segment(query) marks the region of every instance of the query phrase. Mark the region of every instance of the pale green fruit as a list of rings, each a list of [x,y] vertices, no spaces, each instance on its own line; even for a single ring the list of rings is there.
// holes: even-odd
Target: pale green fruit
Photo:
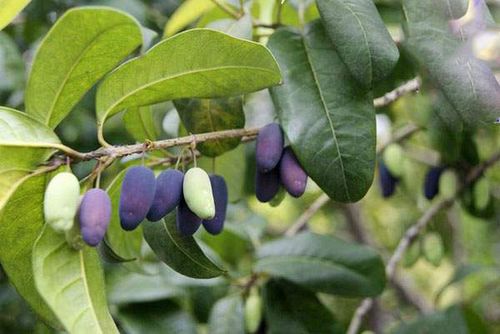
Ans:
[[[435,266],[439,266],[444,255],[444,247],[443,242],[441,236],[437,233],[432,232],[426,234],[423,240],[422,249],[425,258],[429,262]]]
[[[421,246],[419,241],[415,240],[409,247],[404,254],[402,263],[404,267],[409,268],[413,266],[418,260],[420,256],[421,252]]]
[[[45,191],[44,204],[44,212],[45,222],[56,231],[61,232],[69,231],[72,228],[74,219],[77,211],[80,197],[80,186],[77,178],[72,173],[64,172],[56,175],[49,183]]]
[[[389,145],[384,149],[383,154],[383,159],[385,164],[393,176],[397,177],[401,177],[403,173],[403,166],[405,158],[403,148],[398,144],[393,143]]]
[[[440,177],[439,182],[439,191],[441,195],[444,199],[450,199],[455,197],[457,193],[459,184],[458,178],[456,173],[452,170],[445,170]]]
[[[262,299],[257,293],[253,293],[246,299],[244,312],[245,322],[245,328],[248,333],[252,333],[256,332],[259,327],[260,323],[262,319]]]
[[[286,196],[286,192],[284,188],[281,185],[280,189],[276,195],[269,202],[270,206],[275,207],[279,206],[282,202]]]
[[[487,178],[486,177],[482,177],[474,184],[473,189],[474,201],[474,205],[477,210],[483,210],[488,206],[490,199],[490,184]]]
[[[202,168],[195,167],[188,170],[184,176],[183,187],[183,191],[184,199],[189,209],[201,219],[213,219],[215,215],[215,205],[210,180],[208,175]]]

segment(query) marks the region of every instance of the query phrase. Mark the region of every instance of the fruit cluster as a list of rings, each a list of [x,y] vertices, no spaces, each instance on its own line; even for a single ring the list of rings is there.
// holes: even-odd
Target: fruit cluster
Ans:
[[[276,123],[270,123],[261,129],[257,137],[256,148],[256,176],[255,180],[256,196],[260,202],[270,202],[274,198],[283,199],[279,195],[281,184],[289,194],[294,197],[299,197],[304,193],[307,183],[307,175],[298,161],[291,147],[284,147],[284,137],[281,127]]]

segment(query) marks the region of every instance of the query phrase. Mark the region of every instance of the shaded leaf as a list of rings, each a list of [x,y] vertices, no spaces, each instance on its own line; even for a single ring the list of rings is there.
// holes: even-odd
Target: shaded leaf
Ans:
[[[258,261],[255,266],[255,271],[268,273],[272,276],[284,278],[315,291],[345,296],[354,296],[363,297],[379,295],[383,290],[385,285],[385,274],[384,265],[380,256],[371,249],[365,246],[348,243],[338,238],[306,232],[289,238],[284,238],[264,244],[257,252]]]
[[[176,225],[176,213],[174,211],[158,222],[151,222],[147,221],[143,222],[144,236],[148,244],[156,254],[160,260],[176,271],[186,276],[196,278],[212,278],[224,274],[224,271],[216,266],[211,260],[207,258],[198,245],[193,237],[182,236],[177,230]]]
[[[243,94],[278,84],[281,80],[279,69],[271,53],[264,46],[257,43],[238,39],[222,33],[207,29],[193,29],[164,40],[157,44],[144,55],[127,62],[110,74],[102,83],[97,91],[96,110],[101,135],[104,121],[121,110],[137,106],[149,105],[173,99],[190,98],[213,98]],[[170,66],[164,66],[167,60]]]
[[[123,119],[125,126],[126,130],[130,133],[135,140],[139,142],[143,142],[149,140],[153,141],[157,139],[157,130],[155,121],[153,115],[153,109],[149,106],[144,107],[136,107],[128,109],[124,114]]]
[[[12,21],[19,12],[30,3],[30,0],[0,0],[0,30],[1,30]]]
[[[240,294],[235,294],[221,299],[213,306],[208,323],[208,332],[212,334],[244,334],[245,332],[244,317],[243,302]]]
[[[209,28],[220,31],[239,38],[247,39],[251,40],[253,30],[252,19],[251,15],[247,14],[237,20],[233,19],[223,19],[214,21],[207,25],[207,28]]]
[[[27,113],[38,119],[52,128],[56,127],[66,116],[87,91],[101,78],[118,64],[142,43],[142,37],[139,25],[131,16],[114,9],[102,7],[82,7],[67,11],[56,23],[46,36],[40,45],[34,59],[26,91],[26,105]]]
[[[337,52],[352,74],[360,84],[371,87],[373,83],[379,81],[390,74],[399,59],[399,53],[397,47],[385,26],[372,0],[317,0],[316,2],[325,28],[334,45]]]
[[[321,303],[314,293],[300,286],[284,280],[271,280],[265,285],[264,292],[265,317],[267,322],[269,334],[290,333],[300,334],[317,333],[345,333],[339,327],[330,311]]]
[[[306,26],[303,33],[287,29],[279,29],[270,37],[269,46],[282,68],[284,79],[284,85],[270,89],[277,109],[281,124],[300,162],[311,178],[334,200],[344,202],[354,202],[363,197],[372,183],[375,163],[375,114],[371,95],[358,86],[332,45],[319,20]]]
[[[104,283],[104,277],[98,255],[95,249],[85,246],[81,251],[76,251],[67,244],[64,235],[59,234],[52,229],[45,227],[33,247],[33,275],[37,289],[46,302],[57,316],[67,331],[71,333],[119,333],[108,311]]]
[[[24,76],[25,68],[22,56],[15,43],[8,34],[0,31],[0,91],[10,91],[22,88],[24,81]]]
[[[394,334],[403,334],[426,333],[455,334],[466,334],[471,333],[468,328],[466,320],[464,318],[464,314],[459,306],[454,306],[446,310],[438,312],[428,315],[424,315],[419,317],[414,321],[408,324],[404,324],[393,331]]]
[[[215,3],[210,0],[186,0],[179,6],[172,16],[168,19],[164,29],[164,37],[170,37],[198,19],[205,13],[216,7]]]
[[[243,101],[242,97],[232,97],[230,98],[208,99],[189,99],[175,100],[174,104],[187,131],[193,134],[243,128],[245,124],[245,116],[243,110]],[[240,137],[227,139],[213,140],[208,142],[197,144],[197,149],[204,155],[211,157],[218,156],[237,147],[241,141]]]

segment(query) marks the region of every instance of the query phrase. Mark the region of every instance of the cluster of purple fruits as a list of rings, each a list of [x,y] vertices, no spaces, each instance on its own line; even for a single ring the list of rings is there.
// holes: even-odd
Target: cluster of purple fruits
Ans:
[[[261,129],[257,137],[256,148],[256,197],[261,202],[269,202],[279,193],[281,184],[291,196],[298,198],[305,192],[308,176],[298,161],[291,147],[284,147],[284,138],[282,130],[279,124],[275,123],[270,123]]]

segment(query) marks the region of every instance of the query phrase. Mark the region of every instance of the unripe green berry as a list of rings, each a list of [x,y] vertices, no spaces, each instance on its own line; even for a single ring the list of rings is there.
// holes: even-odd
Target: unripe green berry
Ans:
[[[404,267],[409,268],[413,266],[418,260],[420,256],[421,252],[421,246],[420,242],[417,240],[411,244],[404,254],[402,262]]]
[[[44,204],[44,210],[45,222],[57,232],[64,232],[68,231],[72,228],[74,220],[78,207],[80,196],[80,186],[77,178],[72,173],[64,172],[56,175],[49,183],[45,191]]]
[[[252,333],[256,332],[259,327],[260,323],[262,319],[262,300],[258,293],[253,293],[246,299],[244,312],[245,322],[245,328],[248,333]]]
[[[441,236],[437,233],[432,232],[426,234],[423,240],[422,248],[423,254],[427,261],[435,266],[439,266],[444,255],[444,247],[443,242]]]
[[[403,167],[405,158],[403,148],[398,144],[393,143],[393,144],[388,145],[385,149],[383,153],[383,159],[386,166],[392,175],[398,178],[402,176],[403,172]]]
[[[280,187],[280,189],[277,194],[273,197],[269,203],[271,207],[276,207],[280,205],[283,201],[286,196],[286,190],[282,187]]]
[[[445,199],[451,199],[455,197],[457,193],[459,184],[459,182],[458,178],[456,174],[453,170],[447,170],[445,171],[444,171],[440,178],[439,183],[439,189],[441,196]]]
[[[490,185],[488,180],[486,177],[482,177],[474,184],[473,189],[474,205],[477,210],[483,210],[488,206],[490,199]]]
[[[183,183],[183,191],[184,199],[189,209],[201,219],[213,219],[215,215],[215,204],[212,191],[211,183],[208,175],[202,168],[195,167],[188,170],[185,175]]]

